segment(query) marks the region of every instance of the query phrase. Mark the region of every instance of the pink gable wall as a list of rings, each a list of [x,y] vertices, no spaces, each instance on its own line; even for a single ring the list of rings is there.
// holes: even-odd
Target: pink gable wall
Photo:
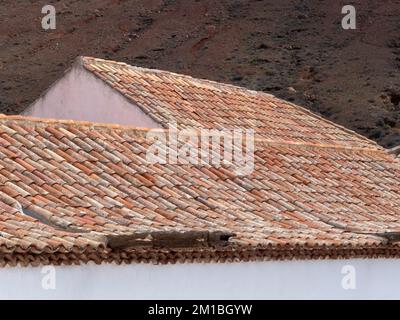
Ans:
[[[108,86],[89,72],[79,66],[74,66],[64,77],[57,82],[43,95],[22,113],[24,115],[42,118],[62,119],[97,122],[102,123],[114,123],[118,124],[149,128],[160,128],[161,126],[147,115],[137,106],[133,104],[120,94]]]

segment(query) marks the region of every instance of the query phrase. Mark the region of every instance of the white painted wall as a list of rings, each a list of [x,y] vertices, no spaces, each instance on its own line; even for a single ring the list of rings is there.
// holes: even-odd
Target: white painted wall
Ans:
[[[61,119],[87,121],[102,123],[115,123],[125,125],[130,125],[147,128],[160,128],[157,122],[148,116],[137,106],[133,104],[121,94],[107,85],[99,79],[79,65],[75,65],[65,76],[58,81],[34,103],[21,114],[41,118]]]
[[[110,264],[55,267],[56,290],[46,290],[42,288],[42,281],[49,275],[48,270],[37,267],[0,269],[0,298],[45,299],[177,299],[328,299],[336,298],[345,299],[400,299],[400,260],[392,259],[375,259],[359,260],[286,261],[222,264],[187,264],[165,265],[135,264],[121,266]],[[354,266],[356,273],[356,289],[345,290],[342,286],[343,277],[342,268],[347,265]],[[41,271],[48,272],[43,275]]]

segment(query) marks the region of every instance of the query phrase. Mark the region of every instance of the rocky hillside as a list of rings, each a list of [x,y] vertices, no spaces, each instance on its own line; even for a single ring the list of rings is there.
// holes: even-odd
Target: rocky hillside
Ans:
[[[350,1],[357,8],[357,30],[345,30],[341,29],[341,7],[349,2],[321,0],[240,0],[77,0],[51,1],[57,9],[57,30],[45,31],[41,28],[41,8],[50,1],[21,0],[2,0],[0,15],[0,112],[11,114],[20,112],[34,100],[54,81],[60,77],[76,56],[87,55],[123,61],[135,65],[168,70],[235,84],[253,89],[266,91],[304,106],[377,141],[387,147],[400,143],[400,0],[366,0]]]

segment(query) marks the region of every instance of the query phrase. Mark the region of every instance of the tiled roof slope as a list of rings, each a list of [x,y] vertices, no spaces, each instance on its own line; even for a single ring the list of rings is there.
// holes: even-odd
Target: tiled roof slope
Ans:
[[[372,233],[400,230],[400,204],[399,191],[400,162],[380,149],[353,149],[297,145],[256,141],[255,171],[250,176],[238,177],[226,168],[186,165],[148,164],[145,157],[148,144],[144,131],[135,128],[66,121],[38,120],[16,116],[0,116],[0,265],[66,264],[93,261],[171,263],[175,262],[240,261],[267,259],[366,257],[399,257],[400,246]],[[101,236],[127,234],[151,231],[190,231],[194,230],[221,231],[235,234],[224,247],[174,249],[170,248],[137,248],[111,249]]]
[[[377,148],[375,143],[355,133],[315,115],[305,109],[262,92],[253,91],[243,88],[164,71],[135,67],[124,63],[105,60],[89,57],[79,57],[78,62],[91,72],[121,93],[165,128],[175,120],[180,127],[230,129],[234,127],[254,129],[258,135],[265,139],[282,142],[301,143],[320,145],[332,145]]]

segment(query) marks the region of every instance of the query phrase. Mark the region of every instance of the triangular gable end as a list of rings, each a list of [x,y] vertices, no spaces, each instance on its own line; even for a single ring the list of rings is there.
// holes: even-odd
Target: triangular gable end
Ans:
[[[149,128],[162,128],[159,124],[146,114],[137,106],[117,91],[113,89],[82,66],[80,56],[68,71],[22,113],[23,115],[41,118],[62,119],[80,121],[88,121],[100,123],[111,123]]]

